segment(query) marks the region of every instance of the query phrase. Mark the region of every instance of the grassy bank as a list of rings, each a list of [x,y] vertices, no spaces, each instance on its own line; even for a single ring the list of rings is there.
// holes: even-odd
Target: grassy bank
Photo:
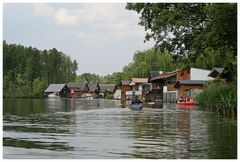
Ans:
[[[202,90],[204,91],[196,97],[197,102],[207,108],[211,110],[216,111],[220,113],[222,113],[227,116],[236,116],[237,114],[237,81],[232,82],[228,84],[225,82],[221,80],[215,80],[207,83],[206,87]]]

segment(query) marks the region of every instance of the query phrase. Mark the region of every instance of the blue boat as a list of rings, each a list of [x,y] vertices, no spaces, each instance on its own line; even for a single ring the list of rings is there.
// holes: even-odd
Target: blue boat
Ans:
[[[129,107],[130,109],[135,110],[142,110],[143,106],[141,103],[139,104],[131,104]]]

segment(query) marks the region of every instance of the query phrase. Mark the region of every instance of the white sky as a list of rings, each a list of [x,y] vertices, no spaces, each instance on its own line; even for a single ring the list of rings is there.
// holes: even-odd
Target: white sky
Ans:
[[[139,50],[144,50],[153,47],[154,43],[152,42],[143,43],[145,34],[144,28],[138,25],[139,19],[137,13],[125,9],[126,4],[122,3],[68,3],[16,3],[3,3],[3,39],[7,41],[7,43],[13,43],[35,47],[41,50],[55,48],[71,56],[72,59],[76,59],[79,64],[77,73],[80,74],[87,72],[102,75],[110,74],[114,72],[122,71],[123,66],[131,62],[134,53]]]

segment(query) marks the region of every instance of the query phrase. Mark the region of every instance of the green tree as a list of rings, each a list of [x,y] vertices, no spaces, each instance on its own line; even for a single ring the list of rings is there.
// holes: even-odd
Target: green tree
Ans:
[[[84,73],[76,77],[76,81],[78,82],[89,83],[99,83],[100,81],[100,76],[95,74],[88,73]]]
[[[39,77],[35,79],[34,78],[33,85],[33,96],[36,97],[42,97],[43,95],[43,91],[44,93],[45,88],[47,85],[46,86],[46,82],[43,78],[39,78]]]
[[[145,37],[145,41],[152,39],[156,42],[155,46],[162,50],[162,51],[166,50],[172,52],[177,53],[180,55],[185,55],[187,51],[191,48],[194,38],[204,27],[207,20],[207,15],[205,11],[205,6],[208,4],[194,3],[128,3],[125,9],[136,11],[140,16],[140,20],[139,24],[144,27],[147,32]]]
[[[9,44],[5,41],[3,41],[3,83],[4,97],[31,97],[36,95],[39,96],[42,91],[39,87],[44,86],[43,89],[47,88],[48,84],[55,83],[65,83],[69,81],[74,81],[76,78],[76,72],[78,64],[76,60],[72,60],[70,57],[54,48],[49,50],[45,50],[41,51],[35,48],[30,47],[26,47],[19,45],[13,44]]]
[[[140,25],[144,26],[146,31],[145,41],[152,39],[155,41],[156,48],[162,51],[166,50],[173,54],[173,60],[175,63],[180,62],[184,63],[185,67],[203,66],[199,68],[207,67],[210,69],[217,65],[221,65],[217,56],[220,56],[226,58],[228,63],[223,66],[228,69],[236,76],[236,71],[237,41],[237,3],[159,3],[127,3],[126,9],[135,11],[140,14]],[[201,63],[200,58],[204,58],[206,60],[210,60],[215,62]],[[216,59],[216,62],[212,59]]]
[[[136,77],[148,77],[151,70],[152,71],[171,71],[176,69],[177,67],[175,63],[173,63],[173,57],[170,53],[166,52],[162,52],[158,50],[153,49],[149,49],[149,50],[142,51],[138,51],[134,54],[133,61],[133,62],[123,68],[123,73],[122,77],[123,79],[125,75],[126,76],[129,78]],[[179,66],[181,66],[181,63],[178,63]]]

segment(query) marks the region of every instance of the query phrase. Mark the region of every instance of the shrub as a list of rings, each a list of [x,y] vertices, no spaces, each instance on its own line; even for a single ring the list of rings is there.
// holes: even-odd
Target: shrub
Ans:
[[[104,98],[107,99],[114,99],[114,95],[112,94],[106,94]]]
[[[227,84],[225,81],[219,80],[215,80],[207,83],[205,88],[203,90],[196,98],[196,99],[198,103],[199,104],[211,109],[221,112],[227,115],[236,115],[237,103],[237,89],[236,82],[232,82],[231,84]]]

